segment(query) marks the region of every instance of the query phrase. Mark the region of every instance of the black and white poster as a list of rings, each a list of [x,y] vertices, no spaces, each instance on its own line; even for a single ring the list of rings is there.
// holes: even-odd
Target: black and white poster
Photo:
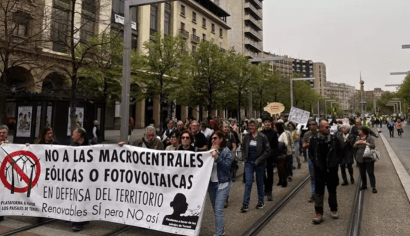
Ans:
[[[18,109],[17,126],[16,137],[30,137],[31,129],[32,110],[32,106],[19,106]]]
[[[84,115],[84,108],[82,107],[76,107],[75,115],[76,123],[76,128],[80,128],[83,127]],[[71,134],[71,122],[70,117],[71,109],[69,106],[68,119],[68,124],[67,135],[70,136]]]
[[[294,122],[298,124],[307,124],[310,114],[310,112],[308,111],[303,110],[295,107],[291,107],[288,120]]]

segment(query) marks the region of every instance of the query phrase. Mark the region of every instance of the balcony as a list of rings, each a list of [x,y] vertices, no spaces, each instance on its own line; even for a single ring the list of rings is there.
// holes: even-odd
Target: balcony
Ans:
[[[262,2],[259,0],[249,0],[249,2],[253,4],[256,8],[261,9],[262,9]]]
[[[258,58],[258,53],[253,52],[245,49],[244,55],[247,57],[254,59],[254,58]]]
[[[191,36],[191,42],[195,43],[199,43],[200,41],[200,37],[197,36],[193,34]]]
[[[248,21],[255,26],[258,30],[262,30],[263,29],[262,24],[257,21],[259,20],[257,20],[252,16],[249,14],[247,15],[245,15],[244,18],[245,21]]]
[[[249,33],[250,34],[254,37],[258,39],[260,41],[264,40],[263,39],[263,38],[262,34],[252,28],[248,26],[245,26],[245,33]]]
[[[245,45],[248,45],[261,52],[262,50],[263,52],[263,47],[258,43],[248,39],[245,39],[244,42]]]
[[[254,15],[257,20],[262,20],[263,18],[262,19],[262,14],[259,10],[254,7],[255,6],[249,3],[245,3],[245,6],[244,4],[245,9],[249,9],[252,14]]]
[[[189,37],[189,32],[183,29],[180,29],[179,32],[180,35],[186,39],[190,38]]]

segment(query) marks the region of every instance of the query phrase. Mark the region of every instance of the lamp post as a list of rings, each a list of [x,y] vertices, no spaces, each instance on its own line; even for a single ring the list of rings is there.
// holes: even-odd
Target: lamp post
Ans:
[[[120,140],[123,141],[127,140],[129,123],[129,108],[130,86],[130,79],[131,55],[131,26],[132,12],[130,11],[130,7],[134,7],[144,5],[168,2],[175,1],[173,0],[124,0],[124,25],[123,48],[123,59],[122,82],[121,105],[120,109],[121,119]]]
[[[402,112],[401,105],[401,101],[389,101],[390,104],[396,104],[398,105],[399,111],[398,109],[399,112],[397,113],[401,113]],[[396,99],[398,98],[394,98],[392,99]],[[396,103],[400,103],[398,104]]]
[[[325,115],[325,119],[327,119],[327,115],[326,102],[330,102],[328,101],[332,102],[336,102],[335,101],[334,99],[329,99],[331,100],[325,100],[325,113],[324,111]]]
[[[310,77],[312,78],[290,78],[290,85],[291,101],[291,107],[293,107],[293,81],[307,81],[316,79],[313,77],[314,78]]]
[[[331,104],[331,108],[333,108],[333,103],[337,103],[337,101],[332,101]]]

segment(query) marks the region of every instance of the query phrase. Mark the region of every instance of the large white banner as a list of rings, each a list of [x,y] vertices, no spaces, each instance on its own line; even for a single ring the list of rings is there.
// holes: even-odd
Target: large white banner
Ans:
[[[214,160],[209,152],[195,152],[159,151],[130,146],[106,145],[101,145],[78,147],[55,145],[32,145],[2,144],[0,148],[0,215],[21,215],[53,218],[72,221],[83,221],[102,220],[184,235],[199,235],[206,193]]]
[[[308,121],[310,114],[310,112],[308,111],[303,110],[295,107],[291,107],[291,109],[289,115],[288,120],[294,122],[298,124],[302,124],[306,125]]]

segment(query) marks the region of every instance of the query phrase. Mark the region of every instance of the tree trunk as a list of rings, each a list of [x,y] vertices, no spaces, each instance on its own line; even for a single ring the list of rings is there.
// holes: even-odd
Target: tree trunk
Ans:
[[[161,90],[160,95],[160,119],[159,123],[160,133],[161,135],[163,131],[163,125],[164,120],[162,119],[164,119],[163,114],[163,103],[164,99],[163,86],[163,77],[164,76],[160,75],[160,92]]]
[[[7,105],[6,97],[7,99],[7,92],[5,91],[1,91],[0,100],[0,125],[5,125],[6,123],[7,113],[6,108],[7,108],[6,103]],[[0,78],[0,82],[2,86],[0,86],[0,88],[3,88],[7,90],[11,89],[7,86],[8,74],[8,64],[9,58],[6,54],[5,56],[4,65],[2,77]]]
[[[207,116],[208,123],[209,125],[209,123],[212,118],[212,94],[213,92],[211,88],[208,93],[208,107],[207,105],[208,112],[207,110],[208,118]]]
[[[237,110],[238,117],[238,121],[240,125],[242,124],[241,121],[241,113],[240,115],[241,111],[241,92],[239,89],[238,94],[238,108],[237,106],[238,112]]]
[[[75,41],[74,43],[75,28],[74,24],[75,10],[76,0],[72,0],[71,5],[71,17],[69,37],[70,37],[70,44],[69,44],[71,56],[71,80],[72,84],[71,84],[70,105],[70,112],[71,134],[75,128],[77,124],[76,125],[75,111],[76,113],[75,106],[76,97],[77,79],[77,65],[75,55]]]

